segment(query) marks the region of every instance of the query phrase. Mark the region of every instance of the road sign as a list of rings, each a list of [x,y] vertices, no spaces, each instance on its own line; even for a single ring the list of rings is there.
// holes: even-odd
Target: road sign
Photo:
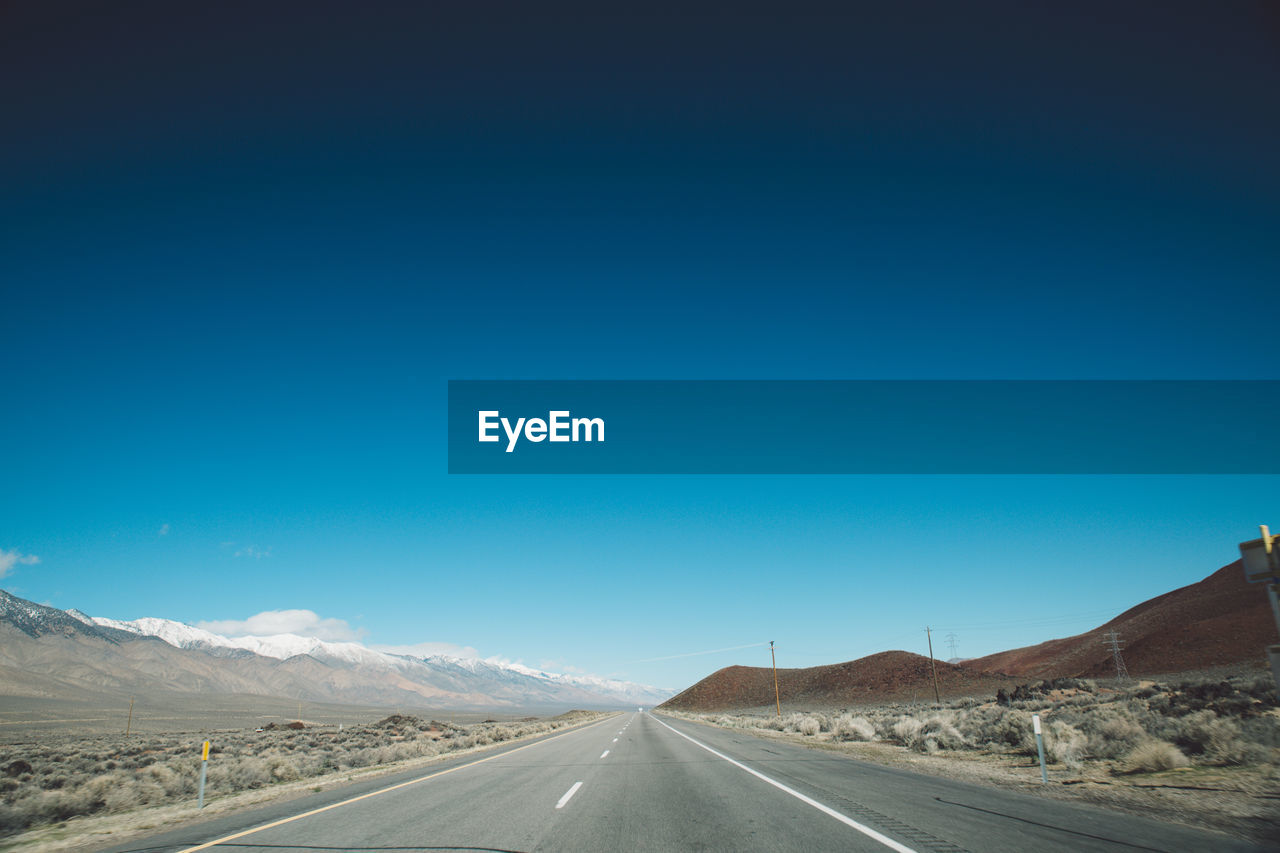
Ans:
[[[1262,538],[1245,542],[1239,544],[1246,579],[1250,582],[1275,582],[1280,580],[1280,549],[1276,546],[1274,538],[1270,534],[1267,526],[1261,525]]]

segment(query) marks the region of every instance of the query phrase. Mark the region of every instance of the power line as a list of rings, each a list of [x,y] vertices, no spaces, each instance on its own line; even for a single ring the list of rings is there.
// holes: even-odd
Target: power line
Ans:
[[[1132,604],[1122,608],[1110,608],[1072,614],[1059,614],[1049,617],[1034,617],[1011,620],[951,625],[939,630],[970,630],[1005,627],[1026,626],[1033,626],[1065,623],[1080,619],[1093,618],[1103,615],[1109,615],[1113,616],[1132,607]]]
[[[930,628],[926,625],[926,632],[928,645],[930,664],[932,675],[935,697],[935,704],[940,704],[940,699],[938,681],[935,663],[932,648]]]
[[[632,663],[644,663],[661,661],[733,651],[764,646],[767,644],[762,642],[724,648],[693,652],[682,653],[632,661]]]

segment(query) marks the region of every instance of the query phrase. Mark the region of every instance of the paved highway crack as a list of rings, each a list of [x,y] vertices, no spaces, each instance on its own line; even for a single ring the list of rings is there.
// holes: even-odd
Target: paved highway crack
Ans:
[[[950,801],[940,798],[934,798],[939,803],[960,807],[1011,820],[1053,830],[1071,835],[1098,840],[1139,850],[1154,851],[1154,853],[1170,853],[1162,848],[1155,848],[1119,839],[1084,832],[1003,813],[996,811],[958,802]]]
[[[834,806],[838,803],[840,808],[851,816],[911,844],[915,849],[932,853],[970,853],[967,849],[932,834],[927,831],[911,825],[857,802],[840,793],[776,769],[770,763],[770,773],[787,778],[797,787],[819,792],[822,798]]]

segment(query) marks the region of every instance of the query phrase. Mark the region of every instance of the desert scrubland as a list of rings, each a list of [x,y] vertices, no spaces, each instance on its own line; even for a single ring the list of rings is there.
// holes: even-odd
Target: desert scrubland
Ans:
[[[270,723],[261,728],[207,732],[81,735],[71,731],[39,731],[30,738],[9,730],[0,746],[0,839],[40,827],[78,822],[91,816],[126,815],[178,804],[195,809],[203,741],[211,741],[206,784],[206,800],[209,805],[243,792],[325,785],[374,769],[406,768],[439,757],[544,734],[606,716],[604,712],[573,711],[555,717],[461,723],[394,714],[373,723],[310,725],[304,722]]]
[[[1056,679],[1021,685],[992,697],[955,699],[941,704],[897,703],[782,713],[698,713],[663,711],[680,717],[802,743],[869,761],[1058,797],[1071,797],[1225,832],[1254,841],[1273,843],[1280,835],[1280,710],[1271,674],[1250,673],[1213,680],[1108,682],[1082,679]],[[1041,717],[1050,784],[1042,785],[1031,715]]]

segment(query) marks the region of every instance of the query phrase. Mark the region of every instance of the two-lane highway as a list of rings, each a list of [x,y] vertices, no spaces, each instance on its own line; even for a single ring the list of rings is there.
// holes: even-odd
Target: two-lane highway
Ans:
[[[647,713],[630,713],[489,755],[457,758],[442,767],[355,790],[345,798],[326,793],[326,802],[298,802],[178,831],[112,850],[180,851],[253,849],[290,850],[684,851],[854,851],[940,853],[1003,851],[1241,851],[1262,849],[1218,835],[1096,808],[989,789],[867,764],[833,754]]]

